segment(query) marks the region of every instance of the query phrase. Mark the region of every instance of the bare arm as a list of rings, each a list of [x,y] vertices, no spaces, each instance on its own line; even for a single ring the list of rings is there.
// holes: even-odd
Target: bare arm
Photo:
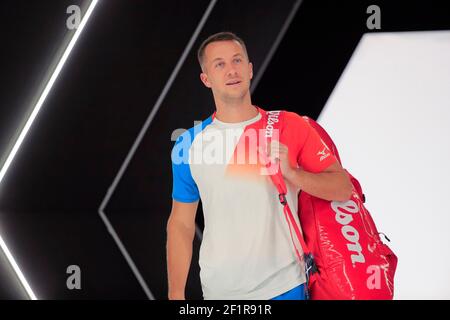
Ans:
[[[297,186],[302,190],[316,197],[330,201],[346,201],[350,199],[352,190],[352,186],[349,177],[337,161],[322,172],[318,173],[311,173],[302,169],[296,168],[288,171],[285,176],[292,183]]]
[[[316,197],[330,201],[348,201],[351,197],[352,189],[352,185],[348,175],[339,163],[335,162],[323,171],[319,173],[311,173],[299,168],[294,167],[289,163],[288,150],[287,146],[280,143],[271,145],[270,153],[272,154],[272,158],[279,158],[281,170],[284,177],[302,190]]]
[[[192,257],[193,240],[195,233],[195,217],[198,205],[198,201],[191,203],[184,203],[173,200],[171,213],[167,225],[167,257],[168,279],[168,298],[171,300],[185,300],[185,288]]]

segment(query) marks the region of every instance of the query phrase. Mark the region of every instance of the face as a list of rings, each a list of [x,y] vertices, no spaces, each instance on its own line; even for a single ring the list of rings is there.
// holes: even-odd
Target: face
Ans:
[[[211,88],[215,97],[225,102],[230,102],[243,99],[249,93],[250,81],[253,75],[252,66],[242,46],[236,41],[219,41],[208,44],[205,50],[203,65],[203,73],[199,76],[206,87]]]

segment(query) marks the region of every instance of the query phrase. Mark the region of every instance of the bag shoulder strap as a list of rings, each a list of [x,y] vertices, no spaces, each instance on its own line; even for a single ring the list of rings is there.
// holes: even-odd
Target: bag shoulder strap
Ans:
[[[267,155],[262,155],[265,157],[264,162],[270,173],[271,171],[270,177],[279,194],[279,200],[283,207],[284,214],[290,229],[292,239],[292,233],[291,226],[294,230],[294,233],[302,248],[304,254],[307,255],[311,252],[305,242],[299,227],[286,200],[287,188],[281,172],[280,164],[276,164],[275,170],[273,170],[273,165]],[[283,129],[285,111],[267,111],[263,113],[265,117],[264,121],[265,139],[264,143],[268,146],[274,138],[280,140],[281,133]],[[293,242],[298,257],[302,260],[294,241]]]

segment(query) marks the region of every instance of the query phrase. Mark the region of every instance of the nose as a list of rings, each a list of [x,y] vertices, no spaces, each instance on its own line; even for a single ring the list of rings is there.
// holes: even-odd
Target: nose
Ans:
[[[228,69],[227,74],[227,76],[230,78],[236,77],[238,74],[236,69],[232,66]]]

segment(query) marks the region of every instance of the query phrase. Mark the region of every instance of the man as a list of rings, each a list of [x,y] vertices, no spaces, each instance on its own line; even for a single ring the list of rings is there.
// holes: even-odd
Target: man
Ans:
[[[297,209],[297,195],[300,190],[327,200],[347,201],[350,197],[352,188],[348,176],[314,130],[298,114],[286,112],[279,144],[272,144],[265,150],[261,151],[261,146],[245,143],[253,130],[260,130],[264,128],[265,111],[252,105],[249,88],[253,73],[244,42],[233,33],[221,32],[206,39],[199,48],[198,57],[202,71],[200,78],[204,85],[212,90],[216,111],[214,115],[181,135],[176,142],[172,151],[173,183],[173,204],[167,227],[168,299],[185,299],[185,287],[192,256],[192,244],[195,233],[195,218],[199,199],[202,200],[205,225],[199,259],[203,295],[205,299],[304,299],[305,273],[296,257],[289,231],[289,227],[284,219],[282,206],[279,202],[277,191],[269,178],[261,169],[261,161],[251,162],[251,156],[255,151],[264,152],[279,164],[288,189],[287,200],[294,213]]]

